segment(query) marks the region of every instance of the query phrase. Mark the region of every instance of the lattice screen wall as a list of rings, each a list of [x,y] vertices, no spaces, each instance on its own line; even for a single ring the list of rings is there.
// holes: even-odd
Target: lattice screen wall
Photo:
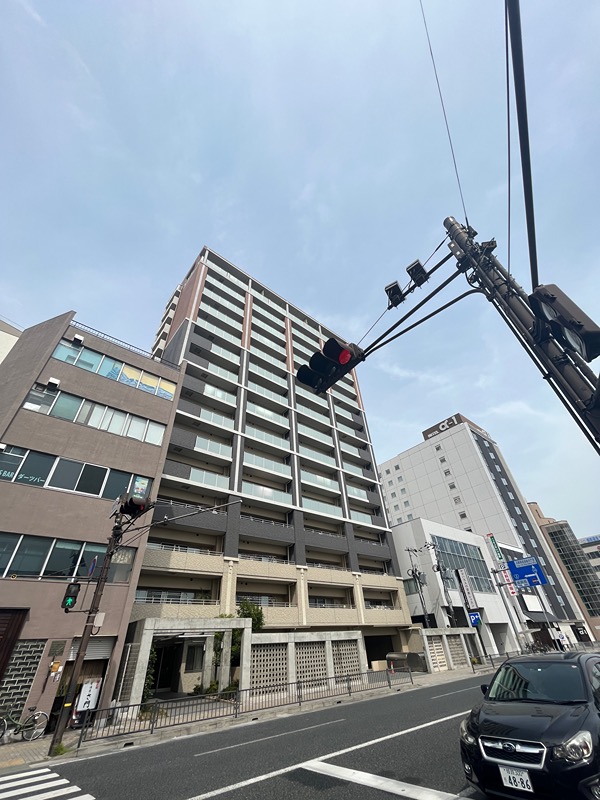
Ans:
[[[335,675],[360,673],[360,666],[357,640],[341,640],[332,642],[332,650],[334,670]]]
[[[313,641],[311,642],[296,642],[296,664],[297,680],[309,680],[327,678],[325,641]]]
[[[252,650],[250,684],[251,688],[266,687],[288,683],[287,652],[287,643],[268,643],[252,645]]]

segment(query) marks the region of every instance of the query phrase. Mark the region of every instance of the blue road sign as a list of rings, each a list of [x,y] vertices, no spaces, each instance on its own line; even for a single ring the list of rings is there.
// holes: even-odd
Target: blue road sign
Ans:
[[[481,624],[481,617],[479,612],[477,611],[473,611],[475,612],[469,612],[469,616],[471,624],[474,627]]]
[[[535,557],[529,557],[521,559],[517,559],[513,561],[508,561],[508,568],[513,578],[513,580],[518,588],[546,584],[547,580],[540,565]]]

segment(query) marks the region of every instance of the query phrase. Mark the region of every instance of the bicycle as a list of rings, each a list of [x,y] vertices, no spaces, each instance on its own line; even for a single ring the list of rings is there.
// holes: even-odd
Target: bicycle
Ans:
[[[0,719],[0,738],[1,740],[10,725],[14,726],[12,732],[14,736],[20,733],[25,741],[32,741],[42,736],[50,719],[46,713],[37,711],[35,706],[27,708],[32,713],[25,720],[21,721],[12,716],[13,706],[6,711],[6,715]]]

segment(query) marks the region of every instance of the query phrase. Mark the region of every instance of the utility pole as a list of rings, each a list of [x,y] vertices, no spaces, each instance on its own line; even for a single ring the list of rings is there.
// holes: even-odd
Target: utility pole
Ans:
[[[62,708],[60,712],[49,750],[49,756],[54,756],[61,742],[73,709],[73,704],[76,697],[77,687],[92,632],[99,609],[100,603],[107,580],[112,558],[122,538],[123,533],[122,524],[123,514],[117,510],[111,534],[91,602],[83,632]]]
[[[425,577],[423,572],[419,570],[413,559],[413,555],[416,555],[420,552],[414,548],[405,548],[406,552],[408,552],[411,565],[411,567],[408,571],[408,575],[414,579],[419,597],[424,619],[424,626],[428,629],[430,626],[422,587],[425,582]]]

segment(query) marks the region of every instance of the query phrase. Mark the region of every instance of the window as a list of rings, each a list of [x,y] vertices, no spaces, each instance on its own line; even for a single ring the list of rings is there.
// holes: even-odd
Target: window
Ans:
[[[38,576],[42,569],[46,560],[52,541],[50,538],[31,536],[23,536],[10,565],[10,573],[19,576]]]
[[[517,515],[521,515],[522,513],[520,508],[515,506],[515,508],[514,509],[517,514]]]
[[[386,469],[385,472],[386,475],[390,475],[391,473],[389,469]]]
[[[410,513],[408,514],[407,515],[407,520],[411,520],[413,519],[413,515],[414,514]]]
[[[26,483],[38,486],[44,484],[55,461],[55,457],[42,453],[38,453],[34,451],[30,451],[21,466],[21,471],[18,472],[13,482]]]
[[[393,481],[391,480],[389,481],[388,482],[388,486],[392,486],[393,485]]]
[[[435,451],[441,451],[441,445],[436,445],[435,447]]]
[[[402,488],[401,491],[401,495],[405,495],[407,491],[406,488]]]
[[[394,509],[395,511],[399,511],[400,509],[399,510],[399,505],[394,505]]]
[[[496,458],[495,454],[493,453],[491,453],[489,454],[491,459],[495,460]]]
[[[396,498],[397,496],[396,492],[391,492],[391,498]]]
[[[543,566],[546,566],[546,563],[544,558],[540,556],[538,558],[539,563]]]
[[[198,672],[202,671],[203,667],[204,645],[189,645],[187,651],[186,655],[185,672]]]
[[[43,577],[68,577],[72,576],[77,566],[80,554],[82,550],[82,542],[78,541],[62,540],[56,540],[43,571]]]
[[[485,440],[483,440],[485,447],[489,448],[489,443]]]
[[[501,478],[503,485],[507,486],[508,484],[507,480],[505,478]],[[500,471],[499,467],[497,465],[496,469],[499,471]]]
[[[500,465],[496,465],[495,467],[497,472],[501,472],[501,468]],[[503,478],[503,482],[504,484],[504,480]],[[507,485],[506,482],[505,485]]]
[[[399,471],[399,467],[400,469],[399,465],[395,465],[394,467],[395,471]]]
[[[454,490],[456,488],[456,484],[454,483],[450,483],[448,486],[448,487],[450,490]]]
[[[522,521],[522,526],[525,531],[529,531],[530,529],[527,523],[523,522]]]
[[[23,408],[87,426],[136,439],[151,444],[161,446],[166,426],[134,415],[63,392],[56,393],[34,388],[27,395]]]
[[[57,346],[53,354],[54,358],[110,379],[115,380],[133,387],[156,395],[165,399],[172,400],[175,394],[176,386],[173,382],[148,373],[85,347],[76,347],[69,340],[63,339]]]
[[[4,451],[0,451],[0,480],[13,480],[17,471],[19,468],[27,451],[24,449],[12,446],[8,446]]]
[[[442,457],[439,459],[440,463],[446,463],[446,458],[444,457]]]
[[[547,578],[548,582],[553,586],[555,585],[555,581],[553,577],[550,575],[548,575]]]
[[[408,508],[410,505],[410,503],[407,499],[403,504],[405,508]]]
[[[536,549],[538,548],[538,544],[537,543],[534,539],[530,539],[531,546]]]
[[[400,515],[396,520],[396,524],[398,524],[402,523],[403,519]]]
[[[563,606],[565,605],[565,601],[564,601],[563,597],[557,594],[556,597],[557,600],[560,605]]]
[[[514,500],[515,499],[513,494],[510,491],[507,493],[509,498],[512,500]]]
[[[453,499],[453,500],[456,505],[461,504],[462,501],[461,500],[460,496],[455,496]]]
[[[451,471],[449,469],[445,469],[443,474],[447,477],[451,475]]]
[[[459,512],[459,518],[461,519],[465,519],[467,518],[467,514],[464,512]]]
[[[52,476],[48,483],[50,487],[72,490],[74,490],[76,486],[83,467],[81,462],[60,458],[57,463]]]

